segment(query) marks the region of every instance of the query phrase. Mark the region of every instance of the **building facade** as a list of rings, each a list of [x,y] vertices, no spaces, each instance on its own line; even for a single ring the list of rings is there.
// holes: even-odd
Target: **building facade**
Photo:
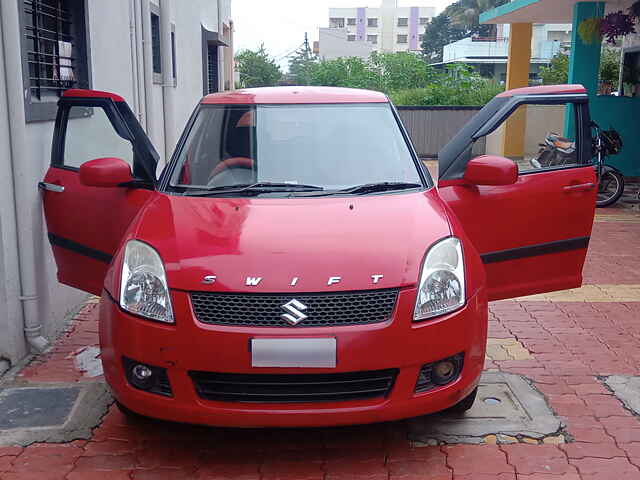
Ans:
[[[59,284],[44,222],[38,185],[49,167],[57,99],[68,88],[84,88],[114,92],[125,98],[160,155],[160,167],[166,163],[191,112],[203,94],[233,88],[233,29],[230,0],[109,0],[0,0],[0,163],[3,173],[0,184],[0,374],[32,351],[42,351],[63,326],[65,318],[86,297],[85,293]],[[75,122],[90,121],[79,117]]]
[[[421,47],[422,37],[425,27],[435,15],[435,7],[399,7],[397,0],[382,0],[380,7],[374,8],[365,7],[351,8],[329,8],[329,28],[320,30],[319,54],[321,58],[330,59],[339,57],[358,56],[365,50],[384,52],[419,51]],[[336,39],[346,35],[346,42],[331,39],[332,34]],[[343,52],[335,51],[338,43],[342,46]]]
[[[468,37],[445,46],[443,50],[443,64],[464,63],[472,66],[484,76],[493,78],[501,82],[506,82],[508,54],[509,49],[510,25],[497,25],[497,34],[495,38]],[[530,82],[536,84],[539,80],[540,68],[549,64],[552,58],[560,52],[567,52],[571,44],[572,24],[533,24],[532,47],[530,74]]]

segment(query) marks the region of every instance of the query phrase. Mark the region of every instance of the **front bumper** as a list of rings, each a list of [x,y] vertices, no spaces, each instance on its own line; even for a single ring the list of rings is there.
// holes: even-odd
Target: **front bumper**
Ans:
[[[461,310],[434,320],[418,323],[411,322],[416,293],[415,289],[404,289],[400,293],[392,321],[378,324],[337,327],[290,328],[231,327],[201,324],[195,320],[188,293],[173,291],[172,296],[176,325],[165,325],[132,316],[122,311],[108,293],[104,292],[100,305],[100,337],[105,376],[117,400],[133,411],[150,417],[181,422],[219,426],[252,427],[303,427],[373,423],[412,417],[444,410],[466,397],[476,387],[483,368],[487,333],[487,300],[483,290],[470,299]],[[257,403],[210,401],[199,398],[189,371],[279,374],[356,372],[397,368],[399,372],[391,392],[384,398],[311,403]],[[269,368],[251,368],[250,339],[261,337],[337,337],[337,367],[333,369]],[[142,391],[131,387],[124,376],[123,356],[151,365],[166,368],[174,397],[168,397]],[[422,393],[414,393],[421,366],[461,353],[465,355],[463,369],[459,378],[451,384]]]

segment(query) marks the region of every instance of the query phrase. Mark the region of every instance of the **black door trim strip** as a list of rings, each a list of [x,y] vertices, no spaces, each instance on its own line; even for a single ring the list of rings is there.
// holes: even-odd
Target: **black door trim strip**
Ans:
[[[65,238],[49,233],[48,237],[51,244],[91,258],[108,264],[111,263],[113,256],[109,254],[78,243],[69,239]]]
[[[481,258],[484,264],[488,264],[517,259],[567,251],[587,248],[591,237],[579,237],[570,239],[532,245],[528,246],[481,254]]]

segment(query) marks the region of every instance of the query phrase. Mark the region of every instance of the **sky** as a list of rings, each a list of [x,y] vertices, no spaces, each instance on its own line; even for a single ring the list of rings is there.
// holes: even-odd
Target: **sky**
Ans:
[[[232,17],[235,29],[234,40],[234,46],[236,51],[246,48],[255,49],[263,42],[268,52],[283,66],[287,63],[286,55],[303,44],[305,31],[309,33],[309,42],[318,39],[318,28],[328,26],[328,7],[358,7],[363,6],[378,7],[381,0],[242,0],[232,0]],[[436,13],[440,13],[448,5],[455,0],[399,0],[399,6],[436,6]]]

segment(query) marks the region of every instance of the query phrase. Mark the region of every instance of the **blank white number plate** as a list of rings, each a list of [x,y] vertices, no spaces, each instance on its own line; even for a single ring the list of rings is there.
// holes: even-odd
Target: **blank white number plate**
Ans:
[[[310,368],[336,368],[336,355],[337,343],[335,338],[253,338],[251,342],[252,367],[287,367]]]

